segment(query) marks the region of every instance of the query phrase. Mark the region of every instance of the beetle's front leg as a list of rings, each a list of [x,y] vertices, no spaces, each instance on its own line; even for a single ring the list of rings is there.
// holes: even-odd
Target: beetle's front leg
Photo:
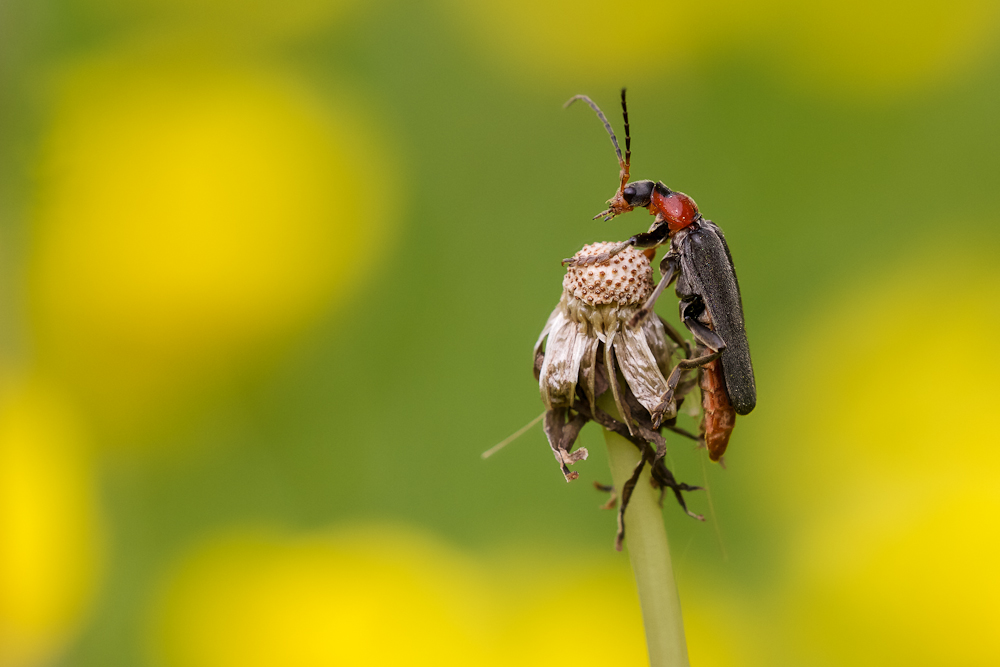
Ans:
[[[562,260],[562,265],[583,266],[607,262],[615,255],[629,247],[644,248],[651,248],[659,246],[669,238],[669,226],[659,221],[653,224],[649,231],[635,235],[626,241],[621,242],[612,247],[609,251],[592,256],[582,257],[577,259],[569,258]]]
[[[596,255],[578,258],[567,258],[562,260],[562,265],[577,266],[586,266],[606,262],[616,255],[630,246],[634,245],[635,236],[626,241],[618,243],[610,250]]]

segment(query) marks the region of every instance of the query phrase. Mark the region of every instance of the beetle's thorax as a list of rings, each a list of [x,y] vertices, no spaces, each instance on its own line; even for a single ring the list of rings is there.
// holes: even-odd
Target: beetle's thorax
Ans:
[[[668,225],[672,234],[688,227],[701,217],[697,206],[693,199],[683,193],[669,190],[665,192],[658,187],[652,194],[649,209],[651,214],[661,216]]]

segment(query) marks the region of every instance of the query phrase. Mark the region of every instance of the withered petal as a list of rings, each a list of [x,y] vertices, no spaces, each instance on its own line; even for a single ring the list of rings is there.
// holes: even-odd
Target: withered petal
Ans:
[[[668,387],[657,361],[647,342],[647,339],[643,331],[637,331],[624,327],[614,341],[615,354],[620,369],[637,400],[651,413],[659,404]]]
[[[591,337],[587,337],[586,342],[587,346],[584,353],[580,369],[580,380],[583,391],[593,413],[597,396],[596,390],[597,378],[597,353],[600,342],[597,338]]]
[[[588,346],[588,336],[579,333],[579,326],[559,311],[552,321],[539,380],[540,393],[547,409],[572,405],[579,374],[581,362]]]
[[[552,451],[567,481],[570,481],[572,473],[566,466],[560,446],[565,420],[566,408],[558,408],[556,409],[550,409],[546,411],[543,424],[543,428]]]
[[[554,309],[548,318],[545,325],[536,342],[534,348],[534,353],[536,356],[541,348],[543,342],[550,331],[553,323],[557,317],[561,315],[562,306],[561,305]]]
[[[668,340],[664,326],[660,319],[655,314],[651,314],[642,321],[642,332],[649,347],[656,361],[661,374],[666,378],[673,368],[672,357],[678,347]]]
[[[623,421],[629,429],[630,434],[634,434],[634,427],[632,423],[631,412],[627,404],[623,399],[615,370],[616,367],[614,362],[615,356],[614,350],[615,346],[615,341],[618,333],[614,328],[606,333],[605,352],[605,368],[608,373],[608,381],[611,386],[616,406]]]

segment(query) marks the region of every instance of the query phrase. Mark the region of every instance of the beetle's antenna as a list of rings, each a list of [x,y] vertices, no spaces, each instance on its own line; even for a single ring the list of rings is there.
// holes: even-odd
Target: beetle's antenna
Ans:
[[[619,146],[618,141],[609,122],[606,117],[597,105],[587,95],[575,95],[564,104],[565,109],[577,100],[582,100],[588,104],[595,112],[603,123],[605,128],[610,136],[616,152],[620,167],[626,175],[628,172],[627,162],[623,160],[621,150]]]
[[[630,159],[631,155],[630,144],[630,130],[626,99],[626,89],[624,86],[621,91],[621,103],[624,120],[625,140],[626,151],[624,163],[622,169],[621,187],[623,190],[628,181],[630,170]],[[621,156],[619,152],[619,159],[621,162]]]

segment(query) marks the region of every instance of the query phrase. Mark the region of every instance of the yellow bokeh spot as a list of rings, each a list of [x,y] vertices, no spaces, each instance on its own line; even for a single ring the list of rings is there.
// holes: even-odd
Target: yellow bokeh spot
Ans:
[[[915,257],[886,276],[872,276],[830,307],[811,327],[801,342],[787,353],[788,367],[775,384],[775,423],[766,429],[782,484],[770,486],[784,504],[807,508],[840,503],[843,496],[878,487],[885,479],[922,477],[931,472],[952,483],[991,484],[1000,474],[1000,437],[990,416],[1000,404],[1000,349],[988,342],[1000,339],[1000,274],[987,254],[953,253],[943,247]]]
[[[468,562],[424,538],[406,531],[367,530],[333,535],[291,538],[246,535],[222,540],[199,551],[181,567],[167,595],[158,635],[167,666],[226,667],[333,665],[484,665],[504,663],[491,662],[487,640],[492,622],[483,585]]]
[[[548,572],[536,571],[536,576],[544,574],[538,581],[529,582],[531,569],[518,569],[519,579],[510,589],[517,591],[516,598],[509,601],[506,630],[502,643],[513,654],[509,664],[578,667],[604,667],[608,665],[642,665],[648,663],[643,623],[634,581],[628,566],[614,568],[610,566],[578,567],[561,559],[545,559],[561,566]]]
[[[970,68],[993,48],[1000,30],[1000,5],[990,0],[963,0],[945,3],[934,0],[858,0],[838,1],[826,0],[822,2],[779,2],[775,25],[782,31],[779,38],[788,51],[779,53],[783,67],[794,73],[805,86],[837,93],[845,92],[880,97],[937,84]]]
[[[487,0],[480,2],[445,0],[448,13],[474,36],[476,48],[485,48],[495,57],[499,66],[507,69],[522,81],[538,78],[545,82],[579,83],[602,81],[615,86],[631,81],[632,85],[687,65],[694,59],[716,50],[733,31],[753,29],[760,15],[753,7],[736,4],[642,1],[616,5],[598,0]]]
[[[373,526],[297,536],[242,533],[199,546],[167,576],[154,628],[154,651],[168,667],[284,665],[326,665],[375,667],[382,665],[522,665],[526,667],[581,667],[613,664],[638,665],[647,664],[644,636],[635,587],[624,555],[614,561],[578,553],[555,556],[528,549],[501,557],[477,558],[461,554],[416,532],[396,526]]]
[[[754,600],[752,605],[738,598],[730,591],[722,591],[716,586],[693,583],[681,587],[681,595],[690,662],[695,667],[751,667],[769,665],[762,657],[761,637],[766,634],[766,628],[759,619],[762,614],[763,603],[759,598]]]
[[[1000,578],[994,564],[1000,549],[1000,440],[992,417],[1000,400],[1000,350],[990,342],[1000,339],[1000,276],[991,247],[956,250],[941,240],[930,250],[909,256],[901,265],[884,264],[884,274],[865,276],[825,310],[786,357],[788,367],[775,380],[769,423],[758,426],[766,434],[767,490],[778,511],[799,525],[784,594],[788,643],[801,653],[793,663],[825,665],[994,665],[1000,663]]]
[[[1000,573],[995,566],[1000,547],[1000,490],[995,483],[990,487],[962,486],[955,490],[953,481],[940,478],[912,488],[893,488],[893,497],[886,502],[858,504],[830,520],[818,520],[809,531],[797,556],[799,572],[792,582],[792,616],[804,650],[828,660],[817,664],[875,666],[891,664],[921,666],[949,665],[986,666],[1000,664]]]
[[[894,0],[798,2],[775,0],[753,3],[727,1],[709,2],[640,0],[636,2],[612,4],[598,0],[520,0],[472,2],[444,0],[447,9],[499,65],[523,82],[537,79],[547,85],[641,85],[644,81],[667,86],[672,74],[730,57],[788,74],[800,86],[827,94],[877,98],[927,87],[968,70],[993,48],[1000,30],[1000,7],[989,0],[964,0],[950,3]],[[670,91],[678,104],[695,103],[682,86]]]
[[[16,667],[47,663],[77,629],[93,595],[102,560],[102,531],[98,515],[95,480],[74,419],[59,400],[36,387],[20,388],[0,388],[0,665]]]
[[[284,0],[280,3],[261,0],[242,1],[238,0],[80,0],[82,4],[99,14],[134,18],[147,21],[161,31],[177,31],[189,33],[202,31],[216,43],[226,41],[238,43],[249,38],[252,42],[264,39],[293,37],[324,29],[341,19],[357,2],[353,0]]]
[[[273,346],[355,290],[376,257],[363,249],[367,234],[384,233],[383,211],[363,200],[364,184],[390,182],[373,163],[374,147],[344,100],[321,101],[289,79],[273,74],[215,67],[178,58],[119,58],[72,70],[61,86],[43,155],[31,261],[32,303],[42,365],[82,394],[83,402],[119,425],[139,418],[158,405]]]

